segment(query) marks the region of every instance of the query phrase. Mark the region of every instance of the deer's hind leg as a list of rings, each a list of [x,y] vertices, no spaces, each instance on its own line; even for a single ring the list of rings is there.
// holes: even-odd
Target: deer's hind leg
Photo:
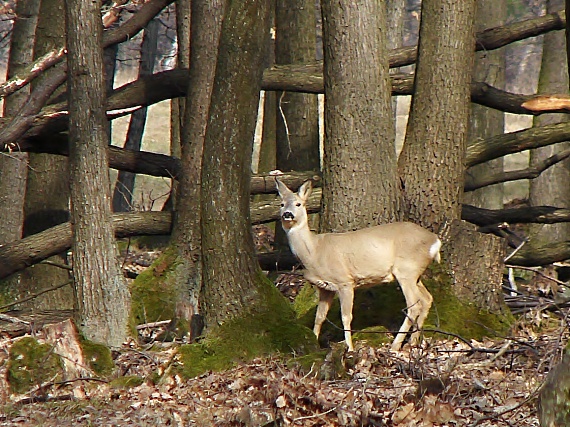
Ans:
[[[405,298],[407,309],[406,316],[392,344],[392,350],[400,350],[401,346],[412,326],[417,325],[419,319],[423,314],[423,302],[424,298],[418,286],[418,281],[417,277],[410,278],[406,277],[400,277],[396,276]],[[415,339],[419,335],[419,331],[413,333],[413,337],[416,333]],[[422,323],[425,318],[424,316]]]
[[[428,315],[433,301],[433,297],[425,287],[419,278],[417,282],[418,295],[420,299],[419,302],[420,311],[418,316],[416,320],[416,326],[417,330],[413,332],[410,338],[410,344],[416,344],[418,340],[420,335],[420,331]]]

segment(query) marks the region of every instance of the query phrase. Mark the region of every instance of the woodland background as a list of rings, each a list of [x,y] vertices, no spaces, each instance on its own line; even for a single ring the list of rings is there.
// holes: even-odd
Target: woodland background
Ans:
[[[0,277],[2,281],[2,422],[35,424],[194,425],[539,425],[565,425],[567,401],[555,397],[566,392],[567,293],[569,204],[568,89],[564,1],[419,1],[364,2],[356,8],[342,2],[199,2],[158,0],[104,2],[91,9],[80,0],[3,2],[2,45],[6,82],[0,88],[5,112],[0,122],[0,210]],[[303,285],[279,228],[272,225],[278,213],[272,174],[276,168],[293,188],[309,177],[324,189],[309,201],[317,229],[336,232],[401,219],[413,220],[438,233],[444,241],[444,271],[428,273],[436,305],[423,345],[393,355],[381,344],[402,318],[402,302],[385,292],[364,294],[355,312],[382,313],[357,324],[362,333],[355,354],[344,354],[338,326],[330,326],[318,348],[308,329],[314,316],[311,288]]]

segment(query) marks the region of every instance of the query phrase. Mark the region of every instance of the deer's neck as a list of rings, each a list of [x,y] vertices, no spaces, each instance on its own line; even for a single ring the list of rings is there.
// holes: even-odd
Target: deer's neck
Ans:
[[[308,224],[305,223],[303,226],[294,227],[286,231],[291,250],[303,263],[307,268],[310,263],[311,265],[311,260],[315,255],[317,248],[317,243],[318,239],[316,234],[309,229]]]

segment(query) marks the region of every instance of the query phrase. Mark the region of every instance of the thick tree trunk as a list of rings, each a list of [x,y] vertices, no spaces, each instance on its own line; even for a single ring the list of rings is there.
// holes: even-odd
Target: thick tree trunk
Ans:
[[[395,142],[395,127],[392,119],[390,82],[386,46],[386,29],[384,5],[378,2],[370,1],[358,4],[348,1],[323,1],[322,6],[324,43],[325,119],[323,208],[321,214],[321,230],[326,231],[342,231],[358,229],[374,224],[393,221],[398,218],[400,196],[397,179]]]
[[[266,1],[252,0],[242,1],[230,0],[224,17],[208,124],[204,146],[201,201],[202,205],[202,245],[203,267],[202,310],[207,330],[211,330],[217,326],[233,318],[252,312],[263,303],[261,294],[264,283],[255,257],[249,217],[249,191],[252,144],[258,105],[269,21],[269,7]]]
[[[444,259],[455,284],[450,289],[459,300],[477,304],[480,308],[493,309],[501,308],[501,269],[493,266],[500,265],[502,242],[493,236],[477,234],[470,225],[460,222],[463,194],[471,77],[473,61],[474,24],[475,0],[425,0],[422,5],[419,51],[416,74],[415,89],[405,142],[399,161],[399,166],[404,189],[406,213],[410,220],[420,224],[440,234],[444,242],[443,247]],[[485,247],[493,250],[485,256],[481,256]],[[430,58],[439,58],[434,63]],[[435,304],[442,303],[436,299]]]
[[[130,303],[130,295],[118,263],[111,219],[111,201],[106,148],[108,144],[107,124],[105,116],[105,85],[103,74],[101,7],[101,0],[87,3],[82,0],[68,0],[66,4],[68,61],[70,81],[69,94],[70,122],[69,136],[70,142],[71,196],[72,207],[71,216],[74,239],[73,250],[73,274],[79,309],[79,327],[86,338],[112,346],[121,346],[127,337],[127,325]]]
[[[68,159],[44,154],[31,153],[29,157],[29,166],[24,207],[24,236],[39,232],[68,220],[69,198],[69,186]],[[60,18],[63,14],[64,0],[45,0],[41,2],[35,41],[35,55],[36,59],[55,48],[64,44],[65,38],[65,22]],[[69,271],[47,265],[38,265],[22,273],[20,281],[20,294],[24,296],[38,292],[44,288],[69,281]],[[45,309],[71,309],[75,307],[74,295],[70,286],[45,295],[22,308]],[[33,85],[35,90],[49,79],[52,70],[48,70],[45,74],[36,80]],[[65,264],[67,260],[66,253],[53,256],[52,261]]]
[[[403,182],[407,216],[413,221],[437,232],[460,217],[464,175],[464,154],[466,149],[469,101],[469,90],[473,60],[472,46],[474,42],[473,22],[475,9],[473,0],[453,1],[449,0],[441,1],[428,0],[423,2],[420,33],[419,54],[416,73],[415,94],[413,98],[405,142],[399,161],[400,175]],[[439,58],[433,63],[432,58]]]
[[[178,316],[189,321],[192,316],[199,313],[199,298],[202,282],[201,206],[200,201],[202,161],[208,118],[218,50],[211,46],[218,46],[225,5],[224,0],[205,2],[191,2],[191,16],[190,61],[193,65],[190,70],[188,92],[185,102],[187,107],[182,130],[181,141],[183,173],[181,177],[176,204],[177,208],[172,241],[177,251],[180,264],[177,270],[179,287],[178,292]]]

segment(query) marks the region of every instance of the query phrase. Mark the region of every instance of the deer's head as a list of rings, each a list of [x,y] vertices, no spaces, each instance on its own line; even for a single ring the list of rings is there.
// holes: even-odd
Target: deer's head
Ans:
[[[312,182],[309,180],[302,184],[297,193],[292,191],[283,183],[280,180],[276,179],[276,184],[278,192],[281,198],[280,216],[282,225],[285,231],[288,231],[296,227],[307,225],[307,219],[306,202],[312,191]]]

